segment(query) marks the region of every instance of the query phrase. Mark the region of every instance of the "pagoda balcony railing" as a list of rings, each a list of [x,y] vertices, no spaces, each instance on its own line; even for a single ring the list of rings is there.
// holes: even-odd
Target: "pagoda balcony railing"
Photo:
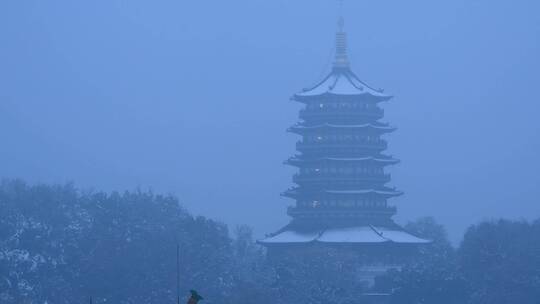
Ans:
[[[383,150],[387,148],[387,142],[383,140],[370,141],[366,140],[321,140],[319,141],[314,141],[310,142],[298,141],[296,144],[296,149],[300,151],[313,150],[340,149],[356,149],[379,150]]]
[[[366,109],[354,108],[340,108],[322,107],[324,108],[304,109],[300,110],[299,116],[303,119],[321,118],[332,117],[345,117],[349,118],[354,117],[364,117],[374,119],[381,119],[384,115],[384,110],[379,108]]]
[[[350,184],[363,183],[367,183],[371,182],[376,183],[385,183],[390,181],[390,174],[348,174],[338,173],[334,174],[328,173],[311,173],[309,174],[297,174],[293,175],[293,181],[298,184],[307,183],[345,183]]]
[[[289,206],[287,209],[287,214],[293,217],[299,216],[320,217],[350,217],[383,216],[392,216],[397,212],[397,208],[395,206],[377,207],[336,207],[324,206],[320,205],[315,207],[303,207]]]

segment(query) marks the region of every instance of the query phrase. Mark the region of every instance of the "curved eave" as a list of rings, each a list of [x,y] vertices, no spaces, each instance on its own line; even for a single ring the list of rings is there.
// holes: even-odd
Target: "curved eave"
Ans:
[[[388,190],[364,189],[366,190],[324,190],[318,193],[328,194],[335,195],[378,195],[382,196],[386,198],[397,197],[404,194],[402,191]],[[297,188],[295,188],[284,191],[281,195],[287,197],[295,199],[305,194],[299,192]]]
[[[401,162],[397,159],[391,158],[388,159],[371,157],[353,158],[329,158],[331,157],[324,158],[320,158],[308,160],[299,159],[299,158],[292,157],[284,162],[285,164],[293,166],[298,166],[302,164],[311,163],[315,163],[323,161],[334,162],[370,162],[382,164],[387,165],[393,165]]]
[[[387,197],[395,197],[403,195],[403,191],[391,191],[379,190],[371,189],[367,189],[365,190],[329,190],[323,191],[328,194],[349,195],[350,195],[373,194],[386,196]]]
[[[367,129],[375,131],[382,133],[389,133],[395,131],[396,129],[395,127],[387,126],[378,126],[373,124],[351,125],[342,125],[330,124],[326,123],[321,125],[311,126],[306,126],[296,125],[289,128],[286,131],[299,134],[302,134],[307,131],[308,132],[313,130],[324,129]]]
[[[394,97],[391,95],[375,95],[366,92],[362,93],[354,94],[339,94],[330,92],[326,92],[322,94],[312,95],[303,95],[300,93],[294,94],[291,98],[292,100],[300,102],[308,102],[312,99],[320,100],[326,97],[333,97],[337,96],[341,97],[345,96],[346,97],[355,97],[364,98],[366,97],[371,99],[375,102],[384,102],[389,100]]]
[[[361,80],[348,68],[334,68],[326,77],[314,86],[306,89],[294,95],[293,98],[298,101],[305,101],[311,98],[318,98],[330,96],[370,97],[375,101],[385,101],[391,99],[391,95],[384,94],[382,89],[375,89]]]
[[[291,229],[286,229],[270,235],[264,239],[256,241],[260,244],[268,246],[275,245],[316,243],[329,244],[380,244],[389,243],[407,245],[419,245],[432,243],[432,241],[418,237],[400,228],[396,228],[382,227],[370,225],[364,226],[357,226],[340,228],[322,229],[313,230],[308,232],[302,232]]]

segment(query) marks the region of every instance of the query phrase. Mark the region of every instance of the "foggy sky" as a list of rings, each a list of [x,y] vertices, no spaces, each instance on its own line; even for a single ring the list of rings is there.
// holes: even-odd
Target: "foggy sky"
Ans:
[[[0,10],[0,178],[19,177],[33,183],[62,183],[74,181],[78,187],[102,190],[132,190],[138,187],[177,195],[188,210],[235,225],[244,223],[254,227],[258,237],[276,230],[289,221],[284,208],[294,202],[278,195],[292,184],[294,169],[281,163],[294,154],[297,137],[284,131],[296,122],[300,105],[288,100],[292,94],[317,82],[330,67],[337,13],[335,0],[149,1],[138,0],[36,1],[1,1]],[[393,185],[406,194],[389,202],[398,206],[398,223],[430,214],[447,226],[453,241],[458,241],[465,227],[480,220],[499,217],[532,219],[540,216],[539,196],[540,100],[537,90],[540,82],[540,2],[532,0],[509,1],[467,0],[441,1],[347,1],[344,14],[352,67],[362,80],[396,97],[384,105],[386,120],[399,129],[389,136],[389,153],[403,161],[391,169]]]

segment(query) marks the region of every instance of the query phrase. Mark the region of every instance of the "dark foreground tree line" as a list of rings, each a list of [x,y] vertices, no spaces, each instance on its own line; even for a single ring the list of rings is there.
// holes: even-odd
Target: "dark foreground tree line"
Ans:
[[[110,194],[78,190],[72,185],[29,185],[19,180],[5,180],[0,185],[0,303],[46,303],[50,304],[87,303],[90,296],[98,303],[176,303],[176,245],[180,244],[180,285],[185,296],[190,287],[199,290],[205,297],[205,303],[258,303],[313,303],[338,304],[361,303],[360,294],[368,291],[355,281],[354,265],[346,263],[331,251],[311,262],[294,257],[284,264],[271,263],[266,259],[264,250],[254,243],[249,227],[237,227],[231,233],[226,225],[203,217],[195,217],[183,209],[176,198],[140,191]],[[458,248],[453,248],[448,241],[443,227],[427,217],[409,224],[407,228],[418,235],[435,240],[432,245],[424,248],[416,261],[398,271],[391,271],[377,280],[371,292],[391,292],[390,303],[540,303],[540,221],[533,222],[500,220],[483,222],[469,228]]]

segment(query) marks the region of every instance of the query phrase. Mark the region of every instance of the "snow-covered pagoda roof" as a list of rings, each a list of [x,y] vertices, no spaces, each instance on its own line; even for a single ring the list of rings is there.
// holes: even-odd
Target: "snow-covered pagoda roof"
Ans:
[[[300,101],[310,97],[329,95],[354,96],[359,96],[363,95],[372,97],[377,100],[384,101],[391,99],[391,95],[384,94],[383,89],[374,89],[362,81],[347,67],[345,68],[335,68],[321,81],[311,88],[306,88],[301,92],[294,95],[293,98]]]
[[[294,95],[293,99],[301,101],[314,97],[319,97],[328,95],[349,96],[363,96],[370,97],[376,101],[384,101],[389,100],[393,96],[385,94],[382,89],[375,89],[358,78],[355,73],[351,70],[347,52],[347,39],[346,34],[343,30],[343,19],[340,19],[339,30],[336,34],[335,58],[332,70],[324,79],[315,85],[300,92]]]
[[[354,244],[396,243],[405,244],[424,244],[432,242],[418,237],[398,228],[378,227],[370,225],[362,226],[327,229],[309,232],[302,232],[286,229],[257,242],[265,245],[280,244],[309,243],[313,242],[341,244]]]

